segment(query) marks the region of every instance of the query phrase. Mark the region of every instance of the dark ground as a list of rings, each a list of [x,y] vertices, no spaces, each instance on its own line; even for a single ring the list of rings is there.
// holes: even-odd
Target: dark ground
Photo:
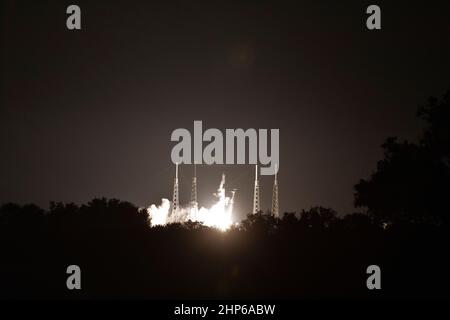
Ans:
[[[72,299],[83,298],[94,299],[117,298],[123,299],[152,298],[160,299],[243,298],[247,299],[266,298],[359,298],[363,299],[392,298],[449,298],[448,230],[443,227],[408,225],[397,225],[384,229],[377,226],[367,216],[356,214],[343,219],[327,218],[323,214],[303,213],[299,220],[289,215],[278,221],[266,215],[252,216],[238,228],[224,233],[194,224],[152,228],[146,226],[145,215],[127,203],[102,200],[97,200],[75,212],[68,207],[55,209],[44,217],[34,208],[22,207],[22,217],[36,217],[32,223],[24,223],[16,219],[6,224],[4,218],[0,230],[1,261],[0,268],[1,287],[0,294],[1,299]],[[66,287],[66,267],[72,264],[80,265],[82,275],[82,291],[69,291]],[[371,291],[366,288],[366,267],[372,264],[380,265],[382,290]],[[12,211],[12,207],[2,206],[3,217],[6,209]]]

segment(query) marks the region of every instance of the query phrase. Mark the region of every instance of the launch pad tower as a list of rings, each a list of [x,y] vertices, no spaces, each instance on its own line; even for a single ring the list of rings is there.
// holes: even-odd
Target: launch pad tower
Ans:
[[[178,212],[179,208],[179,193],[178,174],[178,163],[176,163],[176,173],[174,183],[173,193],[172,208],[171,214],[175,216]]]
[[[253,214],[255,214],[259,212],[260,210],[260,204],[259,189],[258,170],[258,165],[256,165],[255,168],[255,177],[254,188],[253,207]]]

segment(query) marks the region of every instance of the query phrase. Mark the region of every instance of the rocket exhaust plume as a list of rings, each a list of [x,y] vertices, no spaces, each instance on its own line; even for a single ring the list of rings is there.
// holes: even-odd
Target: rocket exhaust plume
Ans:
[[[160,225],[164,225],[172,223],[182,223],[190,220],[194,222],[201,222],[204,226],[214,227],[223,231],[227,230],[233,223],[232,216],[233,212],[234,190],[232,193],[232,197],[227,197],[225,187],[225,176],[223,173],[220,185],[217,191],[214,195],[217,200],[209,209],[203,207],[199,208],[191,202],[190,206],[184,207],[180,206],[174,210],[172,203],[172,211],[170,211],[171,206],[169,200],[165,198],[162,198],[161,205],[157,206],[153,204],[147,208],[148,215],[152,226]]]

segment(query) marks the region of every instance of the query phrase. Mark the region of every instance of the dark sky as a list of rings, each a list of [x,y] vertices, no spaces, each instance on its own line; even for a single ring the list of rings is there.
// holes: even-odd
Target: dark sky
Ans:
[[[421,124],[415,119],[415,109],[431,95],[440,96],[450,87],[450,1],[428,1],[417,4],[405,1],[375,1],[382,8],[382,30],[370,31],[365,28],[366,8],[372,1],[228,1],[111,1],[4,1],[2,13],[2,99],[0,107],[1,148],[0,167],[0,202],[36,203],[47,208],[49,200],[82,203],[99,196],[120,198],[141,206],[159,202],[161,197],[171,197],[174,170],[170,158],[170,133],[177,128],[193,129],[193,120],[202,120],[205,128],[280,128],[280,205],[282,211],[292,211],[316,205],[331,206],[343,214],[353,211],[353,185],[373,171],[382,155],[381,144],[388,135],[415,140]],[[237,188],[237,209],[241,215],[250,210],[252,203],[253,168],[246,165],[199,166],[198,171],[200,205],[209,205],[222,173],[227,173],[228,188]],[[82,31],[66,30],[66,7],[74,2],[82,9]],[[190,195],[191,166],[181,166],[181,203],[187,202]],[[269,209],[271,200],[272,176],[261,177],[262,209]]]

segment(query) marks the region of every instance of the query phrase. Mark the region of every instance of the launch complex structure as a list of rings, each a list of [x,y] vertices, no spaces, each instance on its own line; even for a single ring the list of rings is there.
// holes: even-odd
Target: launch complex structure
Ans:
[[[178,162],[176,165],[173,192],[171,214],[176,216],[180,209],[179,198],[179,190],[178,167]],[[252,213],[255,214],[261,212],[260,205],[260,193],[258,171],[258,165],[255,165],[255,179],[254,183],[253,204],[253,208]],[[277,169],[275,171],[272,194],[272,199],[271,214],[275,217],[280,218],[279,211],[278,188]],[[194,175],[192,179],[191,192],[191,198],[190,205],[192,209],[198,210],[197,189],[197,177],[196,166],[194,163]],[[225,182],[225,176],[223,173],[222,178],[222,182],[221,187]],[[236,189],[232,191],[232,200],[233,202]]]

